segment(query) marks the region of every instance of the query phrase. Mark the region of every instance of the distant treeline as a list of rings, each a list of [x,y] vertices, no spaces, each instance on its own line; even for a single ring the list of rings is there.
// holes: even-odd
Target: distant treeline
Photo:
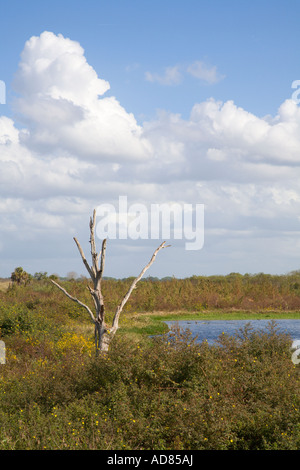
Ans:
[[[149,277],[140,281],[125,307],[125,311],[131,312],[170,311],[199,311],[208,309],[277,310],[300,310],[300,271],[295,271],[285,275],[274,275],[261,273],[257,274],[245,274],[233,273],[226,275],[202,276],[194,276],[182,279],[171,277],[161,279]],[[24,289],[24,302],[28,297],[38,299],[41,292],[47,293],[48,301],[58,302],[70,305],[71,301],[58,292],[56,288],[50,282],[49,277],[45,275],[38,280],[36,275],[28,286],[21,286],[18,296],[21,301]],[[134,278],[119,279],[103,278],[103,292],[107,310],[114,310],[126,292]],[[90,281],[86,278],[81,277],[80,279],[60,280],[70,293],[83,301],[90,302],[90,295],[87,287]]]
[[[244,309],[248,310],[259,309],[271,309],[294,310],[300,309],[300,272],[295,272],[287,275],[272,275],[260,273],[256,275],[233,273],[223,276],[193,276],[185,279],[167,278],[156,280],[149,278],[140,283],[130,299],[128,308],[141,311],[161,310],[165,311],[186,310],[193,311],[211,309]],[[106,280],[103,285],[104,295],[112,299],[116,294],[120,299],[120,295],[129,285],[131,280]]]

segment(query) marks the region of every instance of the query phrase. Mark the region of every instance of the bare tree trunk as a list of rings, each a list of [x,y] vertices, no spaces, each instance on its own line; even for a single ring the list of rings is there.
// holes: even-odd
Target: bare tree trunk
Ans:
[[[103,351],[108,351],[110,343],[119,327],[119,321],[120,315],[133,290],[138,282],[154,261],[158,252],[162,249],[168,246],[165,241],[156,249],[147,265],[143,269],[139,275],[135,278],[126,294],[118,306],[115,313],[111,327],[108,327],[105,321],[105,312],[104,301],[101,289],[101,284],[104,270],[106,247],[106,238],[102,243],[102,251],[98,254],[96,250],[95,237],[96,211],[94,210],[93,215],[90,219],[90,238],[92,265],[90,266],[87,261],[78,240],[74,237],[74,240],[77,246],[83,262],[89,274],[94,287],[87,286],[94,301],[95,315],[89,307],[71,295],[61,286],[53,280],[50,281],[56,286],[69,298],[80,305],[87,310],[95,327],[95,342],[96,352]]]

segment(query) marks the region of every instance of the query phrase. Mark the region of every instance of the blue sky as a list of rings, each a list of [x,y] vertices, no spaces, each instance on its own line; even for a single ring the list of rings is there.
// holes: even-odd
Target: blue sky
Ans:
[[[26,40],[47,30],[74,39],[82,45],[87,59],[101,77],[109,80],[113,92],[128,111],[134,112],[135,116],[153,116],[157,107],[187,115],[194,103],[212,95],[217,99],[225,100],[232,99],[238,105],[260,115],[276,112],[277,108],[290,94],[291,82],[298,76],[299,62],[299,43],[298,22],[300,7],[299,1],[257,0],[250,2],[238,0],[210,0],[140,1],[136,0],[82,1],[27,1],[14,0],[2,3],[2,13],[0,21],[1,55],[1,76],[9,85],[17,68],[20,53]],[[191,63],[197,60],[202,60],[218,68],[221,75],[226,78],[212,88],[188,77],[179,86],[163,87],[157,85],[151,86],[144,79],[145,72],[162,73],[165,67]]]
[[[184,276],[196,274],[225,274],[233,271],[282,273],[300,268],[299,243],[300,174],[299,107],[292,99],[292,82],[300,78],[299,20],[300,6],[299,1],[188,0],[32,1],[1,1],[0,30],[0,79],[6,83],[7,105],[0,105],[0,210],[2,234],[0,238],[1,275],[8,276],[18,264],[32,273],[39,271],[56,272],[62,275],[69,271],[84,272],[72,243],[72,235],[86,236],[90,211],[101,203],[116,203],[120,195],[127,194],[131,202],[153,203],[174,202],[205,205],[205,245],[199,252],[186,252],[179,243],[164,252],[149,274]],[[123,243],[113,239],[107,275],[121,276],[134,275],[149,257],[155,246],[154,240]],[[41,71],[36,64],[41,60],[62,61],[71,43],[75,64],[62,65],[63,77],[58,70]],[[78,85],[75,70],[83,70]],[[98,135],[102,125],[105,129],[102,137]]]

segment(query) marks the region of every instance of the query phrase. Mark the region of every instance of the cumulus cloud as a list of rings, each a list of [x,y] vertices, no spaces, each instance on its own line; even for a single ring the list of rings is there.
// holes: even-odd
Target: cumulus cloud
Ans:
[[[109,82],[98,78],[96,73],[92,67],[88,64],[84,56],[84,51],[78,42],[65,38],[60,34],[56,35],[47,31],[38,36],[31,37],[26,43],[23,51],[21,55],[21,60],[15,82],[15,88],[24,96],[33,98],[39,96],[48,97],[54,99],[65,99],[79,106],[91,104],[96,100],[99,95],[103,95],[110,87]],[[70,73],[72,70],[72,80],[70,80]]]
[[[143,138],[142,129],[137,123],[133,115],[129,113],[122,107],[115,97],[103,97],[110,87],[108,82],[98,77],[95,71],[87,62],[82,48],[77,42],[49,32],[44,32],[38,37],[33,37],[25,43],[15,81],[15,89],[20,94],[15,104],[16,113],[28,129],[19,136],[25,145],[39,152],[45,154],[59,149],[72,155],[87,159],[142,160],[149,157],[149,145]]]
[[[176,161],[177,174],[193,180],[217,180],[253,182],[276,180],[281,177],[286,178],[293,177],[295,173],[294,167],[300,164],[300,110],[292,100],[285,101],[280,107],[276,116],[270,121],[256,116],[235,105],[232,101],[222,102],[210,99],[206,101],[195,104],[188,120],[183,120],[179,114],[161,113],[156,120],[144,124],[145,135],[151,142],[155,142],[154,148],[162,165],[170,166],[170,173],[174,169],[172,164]],[[164,175],[167,179],[172,174],[165,171]],[[167,157],[163,159],[163,152]],[[167,164],[170,159],[170,165]]]
[[[300,109],[293,100],[286,100],[279,108],[275,116],[259,117],[238,106],[231,100],[221,102],[211,98],[193,105],[188,119],[183,119],[181,115],[162,111],[151,121],[138,125],[134,116],[126,111],[114,96],[105,96],[110,86],[87,62],[79,42],[45,31],[40,36],[29,39],[25,45],[14,83],[18,95],[14,105],[16,121],[0,115],[0,185],[1,243],[6,249],[7,256],[14,256],[12,238],[30,243],[38,241],[41,233],[54,252],[57,247],[61,255],[70,249],[61,242],[61,232],[81,235],[83,217],[88,217],[93,208],[104,202],[115,203],[120,195],[127,195],[131,202],[157,203],[173,201],[205,204],[206,242],[208,257],[224,246],[224,262],[231,257],[225,251],[232,248],[235,239],[241,256],[243,244],[253,247],[253,240],[259,240],[261,254],[266,238],[272,237],[277,247],[283,235],[287,241],[299,236],[300,191],[299,187],[300,143]],[[177,66],[166,69],[162,75],[149,74],[147,79],[166,84],[178,84],[186,72],[213,84],[219,77],[216,68],[208,68],[200,62],[196,62],[187,69]],[[188,259],[195,273],[195,257]],[[69,266],[65,271],[78,270],[78,266]],[[209,266],[203,250],[204,266]],[[290,250],[284,250],[285,254],[291,259]]]

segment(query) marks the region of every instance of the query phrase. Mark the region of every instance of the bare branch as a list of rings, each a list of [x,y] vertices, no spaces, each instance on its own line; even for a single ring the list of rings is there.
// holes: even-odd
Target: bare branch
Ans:
[[[77,246],[81,256],[84,264],[92,280],[95,281],[95,274],[89,265],[86,259],[82,249],[76,237],[74,237],[74,240]]]
[[[90,232],[91,254],[93,265],[93,270],[95,274],[95,277],[98,270],[99,269],[98,262],[98,257],[96,249],[95,238],[95,234],[96,214],[96,210],[94,209],[93,213],[93,217],[90,218]]]
[[[87,286],[90,293],[93,299],[96,311],[97,311],[99,305],[98,304],[98,303],[97,299],[95,295],[95,291],[89,286]]]
[[[90,315],[93,322],[95,323],[95,318],[92,312],[89,307],[80,301],[76,298],[72,296],[61,286],[53,280],[51,278],[51,282],[55,285],[69,298],[83,307],[87,310]]]
[[[99,281],[101,282],[103,274],[105,262],[106,246],[107,239],[104,239],[102,243],[102,249],[99,255],[99,257],[101,253],[101,257],[100,268],[97,272],[97,279],[98,283]]]
[[[165,245],[165,240],[155,251],[152,256],[152,257],[149,262],[143,269],[139,275],[135,279],[132,283],[128,291],[121,302],[117,308],[117,310],[114,317],[112,326],[112,330],[117,331],[119,318],[122,311],[132,292],[138,282],[142,277],[147,270],[153,263],[155,259],[157,254],[161,249],[166,248],[171,245]]]

